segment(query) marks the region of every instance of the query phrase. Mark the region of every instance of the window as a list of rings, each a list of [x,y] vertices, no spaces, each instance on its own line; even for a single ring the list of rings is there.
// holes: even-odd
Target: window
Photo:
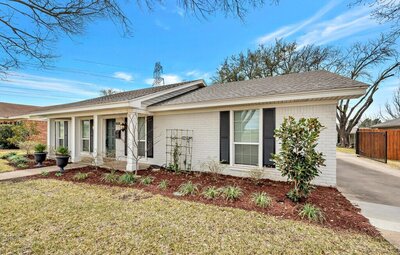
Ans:
[[[138,143],[138,155],[143,157],[145,156],[146,146],[146,132],[145,117],[138,117],[138,138],[139,136]]]
[[[246,110],[242,111],[234,111],[234,150],[235,164],[252,165],[258,165],[259,151],[259,110]]]
[[[66,147],[65,134],[65,122],[63,121],[57,121],[55,122],[56,128],[56,148],[59,147]]]
[[[82,129],[81,133],[82,147],[82,151],[85,152],[90,152],[90,120],[82,120],[81,124]]]

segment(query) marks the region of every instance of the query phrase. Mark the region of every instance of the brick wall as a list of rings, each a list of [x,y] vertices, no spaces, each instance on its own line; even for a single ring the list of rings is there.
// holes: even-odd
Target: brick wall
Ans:
[[[154,121],[154,136],[158,143],[154,145],[154,158],[148,160],[152,163],[160,165],[165,164],[166,158],[166,129],[189,129],[194,130],[193,151],[193,157],[192,162],[194,170],[201,170],[201,163],[211,159],[209,158],[219,159],[219,112],[208,112],[206,113],[174,114],[174,115],[155,116]],[[317,117],[326,128],[322,131],[317,150],[323,152],[326,158],[326,166],[321,168],[322,173],[315,179],[314,183],[319,185],[332,186],[336,185],[336,114],[336,104],[330,104],[328,105],[317,105],[276,107],[276,127],[280,127],[284,117],[292,116],[297,119],[301,117]],[[251,166],[232,166],[227,169],[226,173],[237,176],[248,176]],[[267,178],[275,180],[286,180],[276,168],[265,168]],[[280,146],[278,142],[275,150],[279,152]]]
[[[24,122],[29,123],[34,123],[36,126],[39,133],[35,137],[34,135],[33,140],[44,144],[47,144],[47,121],[40,121],[28,120],[24,120]]]

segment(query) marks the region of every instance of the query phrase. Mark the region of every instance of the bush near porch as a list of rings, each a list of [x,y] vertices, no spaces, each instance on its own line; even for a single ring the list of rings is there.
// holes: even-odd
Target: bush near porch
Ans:
[[[130,188],[110,187],[40,179],[17,182],[0,182],[0,214],[3,218],[0,222],[0,254],[19,254],[23,253],[36,254],[86,254],[90,253],[107,254],[319,254],[331,253],[336,254],[397,254],[396,249],[383,239],[347,231],[339,231],[291,220],[284,220],[256,212],[173,199]]]

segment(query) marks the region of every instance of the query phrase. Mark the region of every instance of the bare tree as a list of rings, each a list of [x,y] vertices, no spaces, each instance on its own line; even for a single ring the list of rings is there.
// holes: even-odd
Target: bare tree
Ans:
[[[400,64],[396,48],[396,36],[391,36],[381,35],[381,38],[364,43],[358,43],[352,46],[343,56],[341,61],[346,66],[338,72],[354,80],[364,80],[371,84],[364,95],[361,98],[353,100],[348,99],[340,101],[337,107],[337,129],[340,139],[340,145],[344,147],[349,146],[349,136],[351,131],[359,122],[365,112],[373,102],[374,96],[383,82],[399,73],[400,69]],[[375,75],[374,74],[379,67],[383,69]]]
[[[396,90],[393,96],[391,103],[387,102],[386,102],[385,106],[385,110],[386,114],[382,116],[385,120],[389,120],[393,119],[400,118],[400,84],[399,86]]]

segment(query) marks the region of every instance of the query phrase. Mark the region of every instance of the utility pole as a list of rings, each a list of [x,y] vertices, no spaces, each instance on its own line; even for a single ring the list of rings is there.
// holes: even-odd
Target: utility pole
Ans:
[[[153,86],[156,86],[165,85],[164,78],[162,78],[163,68],[160,62],[159,61],[155,63],[155,65],[153,73],[153,78],[154,78],[153,82]]]

